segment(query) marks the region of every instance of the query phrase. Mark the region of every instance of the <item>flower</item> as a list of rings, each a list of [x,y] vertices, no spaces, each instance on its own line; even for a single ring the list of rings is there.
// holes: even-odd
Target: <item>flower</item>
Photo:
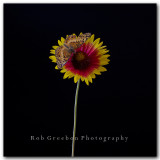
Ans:
[[[60,72],[65,74],[64,75],[63,77],[64,79],[69,78],[74,78],[74,81],[76,84],[79,79],[86,82],[87,85],[89,85],[89,82],[92,83],[92,79],[96,78],[96,75],[101,75],[101,72],[107,71],[107,69],[103,66],[108,64],[110,60],[107,58],[111,55],[107,54],[105,54],[109,52],[110,51],[106,49],[106,46],[102,46],[103,42],[100,42],[100,38],[94,40],[94,33],[91,37],[86,40],[80,47],[75,49],[75,52],[71,54],[71,56],[67,62],[62,68]],[[64,44],[65,39],[62,36],[61,38],[61,42],[59,39],[58,42],[59,46],[52,46],[53,48],[50,53],[53,54],[53,55],[49,57],[52,61],[56,63],[55,50],[60,46]],[[58,69],[57,65],[54,69]]]

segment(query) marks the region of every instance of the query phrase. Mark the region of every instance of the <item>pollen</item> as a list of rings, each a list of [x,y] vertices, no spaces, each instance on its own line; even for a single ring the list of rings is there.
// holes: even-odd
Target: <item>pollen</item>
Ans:
[[[75,54],[75,59],[76,61],[80,61],[84,60],[86,56],[85,57],[85,53],[81,52],[79,52]]]

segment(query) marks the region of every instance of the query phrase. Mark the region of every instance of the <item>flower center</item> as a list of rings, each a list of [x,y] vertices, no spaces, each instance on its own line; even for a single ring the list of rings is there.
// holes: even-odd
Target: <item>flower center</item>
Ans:
[[[77,52],[79,53],[75,54],[75,58],[77,61],[81,61],[85,59],[85,53],[81,52]]]
[[[88,67],[90,64],[90,60],[87,54],[83,52],[78,52],[74,54],[72,58],[72,63],[75,68],[76,69],[83,70],[87,68],[88,68]]]

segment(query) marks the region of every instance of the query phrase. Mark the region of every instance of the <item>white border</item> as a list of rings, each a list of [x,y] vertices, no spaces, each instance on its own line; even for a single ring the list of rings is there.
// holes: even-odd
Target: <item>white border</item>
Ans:
[[[159,3],[159,0],[46,0],[48,1],[40,0],[16,0],[17,1],[13,0],[1,0],[1,3]]]
[[[1,104],[0,110],[1,114],[0,129],[0,160],[8,159],[8,158],[3,157],[3,3],[157,3],[157,7],[158,14],[157,16],[158,24],[157,28],[159,28],[160,19],[159,18],[159,0],[122,0],[124,1],[118,0],[77,0],[78,1],[72,0],[56,0],[58,1],[53,0],[49,0],[45,1],[41,0],[23,0],[25,1],[19,0],[16,1],[12,0],[1,0],[0,3],[0,23],[1,21],[0,30],[0,35],[1,39],[0,46],[1,51],[0,58],[0,106]],[[140,159],[138,160],[145,159],[149,160],[152,159],[160,159],[159,155],[160,151],[159,146],[160,142],[158,137],[158,151],[157,149],[158,154],[158,158],[146,158],[148,157],[142,158],[110,158],[104,157],[104,158],[109,160],[120,159]],[[20,159],[31,160],[35,160],[57,159],[71,159],[69,158],[53,158],[55,157],[49,158],[39,158],[41,157],[35,158],[19,158],[15,157],[17,158],[9,158],[9,159],[13,159],[18,160],[16,159],[22,160]],[[159,75],[160,68],[160,64],[159,66],[158,62],[160,62],[159,49],[159,42],[160,32],[156,32],[158,33],[158,40],[157,44],[158,50],[158,58],[157,63],[158,71],[158,83],[160,79],[160,73]],[[159,99],[158,101],[158,111],[157,116],[160,115],[159,103]],[[158,133],[160,133],[159,130],[159,116],[158,119]],[[160,95],[159,93],[157,98],[160,99]],[[158,92],[160,88],[160,85],[158,85]],[[87,158],[82,158],[85,160],[87,160]],[[94,158],[95,160],[101,158]],[[79,159],[81,158],[77,158],[75,159]],[[90,159],[92,159],[91,157]]]

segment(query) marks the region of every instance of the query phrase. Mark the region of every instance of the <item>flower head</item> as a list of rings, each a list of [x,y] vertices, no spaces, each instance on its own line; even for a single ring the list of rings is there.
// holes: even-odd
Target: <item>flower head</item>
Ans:
[[[79,47],[75,49],[74,48],[74,53],[72,53],[69,59],[66,63],[62,68],[60,72],[65,74],[64,75],[63,77],[64,79],[68,78],[72,78],[73,76],[75,84],[80,78],[83,82],[84,80],[88,86],[90,81],[91,84],[93,79],[97,76],[95,75],[101,75],[101,72],[107,71],[107,69],[103,66],[108,64],[110,60],[107,58],[111,55],[107,54],[110,51],[106,49],[106,46],[102,46],[103,42],[100,42],[100,38],[94,40],[94,34],[89,38]],[[60,46],[64,44],[65,40],[62,36],[61,41],[59,39],[58,42],[59,46],[53,46],[53,48],[50,53],[54,55],[50,56],[51,61],[56,63],[55,50]],[[58,69],[57,65],[54,69]]]

